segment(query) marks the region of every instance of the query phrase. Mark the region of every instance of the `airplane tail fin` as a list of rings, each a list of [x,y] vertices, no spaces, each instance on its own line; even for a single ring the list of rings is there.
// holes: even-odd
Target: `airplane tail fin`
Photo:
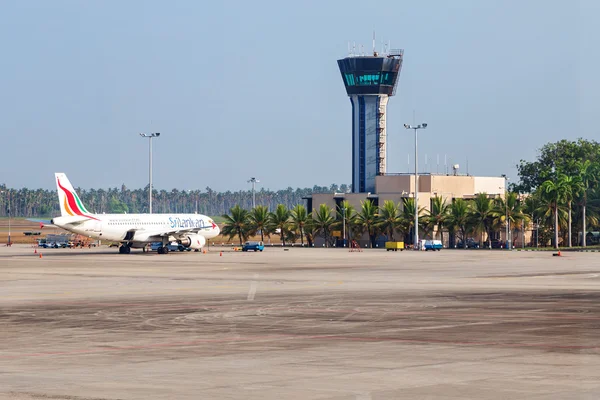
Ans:
[[[68,216],[88,216],[89,213],[83,204],[67,177],[65,173],[55,173],[57,189],[61,212],[61,216],[65,217]]]

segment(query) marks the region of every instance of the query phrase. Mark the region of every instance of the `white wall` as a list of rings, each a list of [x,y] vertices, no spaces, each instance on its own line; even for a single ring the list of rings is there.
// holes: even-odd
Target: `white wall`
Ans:
[[[501,177],[474,177],[474,194],[486,192],[485,193],[489,194],[504,194],[505,190],[505,178]]]

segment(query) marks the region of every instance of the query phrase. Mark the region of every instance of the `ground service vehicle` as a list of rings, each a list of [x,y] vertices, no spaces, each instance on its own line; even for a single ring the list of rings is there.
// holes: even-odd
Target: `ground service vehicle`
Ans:
[[[386,252],[387,251],[399,251],[397,250],[403,251],[404,249],[404,242],[391,242],[389,241],[385,243]]]
[[[250,251],[252,250],[256,252],[257,251],[261,251],[261,253],[264,249],[264,245],[263,242],[255,242],[247,241],[242,247],[242,251]]]
[[[170,243],[165,246],[170,251],[191,251],[191,249],[179,244],[175,243]],[[153,242],[155,243],[151,243],[150,248],[151,251],[158,251],[158,249],[164,245],[160,242]]]
[[[431,250],[436,251],[434,250],[440,251],[443,247],[442,242],[439,240],[426,240],[425,243],[424,247],[426,251]]]

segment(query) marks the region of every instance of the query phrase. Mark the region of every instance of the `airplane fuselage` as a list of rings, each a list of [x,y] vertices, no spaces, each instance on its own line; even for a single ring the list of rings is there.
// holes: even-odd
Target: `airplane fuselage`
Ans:
[[[193,228],[195,233],[202,236],[206,239],[214,238],[220,233],[219,229],[208,216],[200,214],[91,214],[89,218],[74,216],[57,217],[52,219],[53,224],[74,233],[101,240],[137,243],[148,243],[154,241],[161,241],[160,234],[164,232],[179,232],[183,234]],[[170,240],[177,240],[176,234],[171,236]]]

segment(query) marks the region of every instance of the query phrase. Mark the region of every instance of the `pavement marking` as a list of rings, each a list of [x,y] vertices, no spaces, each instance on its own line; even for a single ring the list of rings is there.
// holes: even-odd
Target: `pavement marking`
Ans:
[[[247,298],[248,301],[253,301],[255,297],[256,292],[258,283],[256,280],[257,278],[258,280],[259,274],[257,273],[253,275],[255,280],[251,281],[251,282]]]

